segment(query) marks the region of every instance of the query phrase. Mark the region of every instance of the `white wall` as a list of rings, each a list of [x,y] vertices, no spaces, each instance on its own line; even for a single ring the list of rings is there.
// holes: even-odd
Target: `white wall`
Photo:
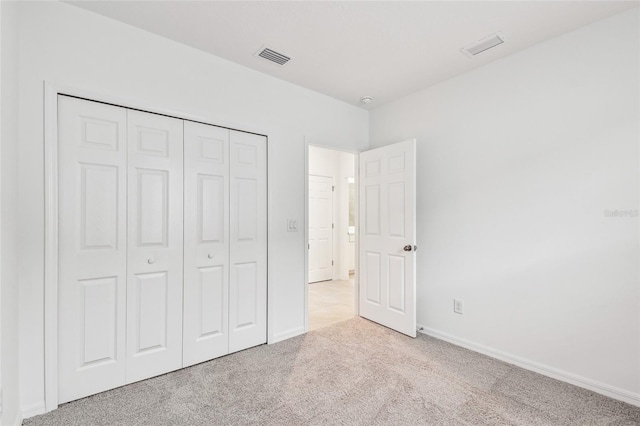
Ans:
[[[313,175],[332,177],[335,190],[333,202],[334,220],[335,227],[334,232],[333,252],[334,257],[333,279],[345,280],[349,279],[350,260],[355,248],[355,243],[350,243],[347,235],[349,207],[348,202],[348,177],[354,177],[355,169],[355,155],[351,153],[314,146],[310,145],[308,154],[309,162],[308,174]]]
[[[7,425],[18,425],[21,419],[19,401],[18,304],[18,216],[18,188],[16,183],[18,179],[18,46],[18,17],[16,4],[9,2],[0,2],[0,54],[0,123],[0,166],[1,174],[0,179],[1,209],[0,270],[1,296],[0,318],[2,339],[0,350],[0,381],[2,400],[2,413],[0,424]]]
[[[368,146],[368,113],[364,110],[234,64],[157,36],[68,5],[56,2],[31,3],[20,3],[20,203],[20,341],[22,406],[28,416],[43,410],[43,223],[43,80],[143,102],[154,106],[209,118],[216,123],[265,132],[269,137],[269,232],[270,250],[269,255],[270,297],[271,339],[276,340],[302,333],[304,329],[304,232],[286,233],[286,219],[291,218],[304,225],[305,135],[314,135],[344,149],[359,151]]]
[[[418,323],[432,333],[509,358],[640,404],[639,218],[606,218],[605,210],[639,208],[640,77],[638,8],[545,42],[372,111],[370,118],[371,147],[415,137],[418,141],[418,242]],[[464,315],[452,311],[454,297],[464,300]]]

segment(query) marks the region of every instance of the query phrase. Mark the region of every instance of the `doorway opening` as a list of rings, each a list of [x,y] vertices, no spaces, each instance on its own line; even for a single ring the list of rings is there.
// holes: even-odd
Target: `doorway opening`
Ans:
[[[356,173],[356,155],[352,153],[309,145],[308,153],[308,247],[308,331],[314,330],[346,320],[356,315],[356,289],[355,282],[356,260],[356,235],[357,205],[355,177]]]

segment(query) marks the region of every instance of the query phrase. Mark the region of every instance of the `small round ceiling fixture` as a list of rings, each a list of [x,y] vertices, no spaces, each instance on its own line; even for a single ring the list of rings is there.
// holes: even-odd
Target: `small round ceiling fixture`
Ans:
[[[367,105],[372,103],[374,99],[372,96],[364,96],[360,98],[360,103]]]

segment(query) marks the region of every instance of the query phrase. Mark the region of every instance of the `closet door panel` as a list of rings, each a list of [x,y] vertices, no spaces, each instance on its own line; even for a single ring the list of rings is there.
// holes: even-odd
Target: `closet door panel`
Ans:
[[[231,353],[266,342],[267,258],[267,188],[266,157],[266,137],[237,131],[230,131],[230,252],[229,347]]]
[[[126,382],[130,383],[180,368],[182,361],[183,225],[183,120],[137,111],[128,110],[128,239],[127,304],[127,353]]]
[[[228,353],[229,241],[229,130],[213,126],[185,121],[185,198],[184,293],[184,333],[183,366],[190,366]]]
[[[60,95],[58,99],[59,215],[58,388],[60,404],[125,384],[126,260],[126,109]]]

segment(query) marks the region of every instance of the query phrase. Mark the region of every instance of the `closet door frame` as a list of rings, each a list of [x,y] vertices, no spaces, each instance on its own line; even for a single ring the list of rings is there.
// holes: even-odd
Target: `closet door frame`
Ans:
[[[44,100],[44,204],[45,208],[44,223],[44,374],[45,413],[58,408],[58,255],[58,207],[58,96],[68,96],[108,104],[129,109],[142,111],[229,129],[265,136],[267,146],[267,259],[273,255],[269,237],[272,227],[271,219],[272,215],[271,193],[272,189],[269,183],[271,172],[269,165],[269,153],[270,149],[268,131],[263,128],[244,123],[231,123],[217,117],[204,117],[156,106],[142,100],[110,95],[52,82],[43,81]],[[273,301],[268,294],[273,294],[271,272],[267,262],[267,344],[276,343],[273,331]]]

